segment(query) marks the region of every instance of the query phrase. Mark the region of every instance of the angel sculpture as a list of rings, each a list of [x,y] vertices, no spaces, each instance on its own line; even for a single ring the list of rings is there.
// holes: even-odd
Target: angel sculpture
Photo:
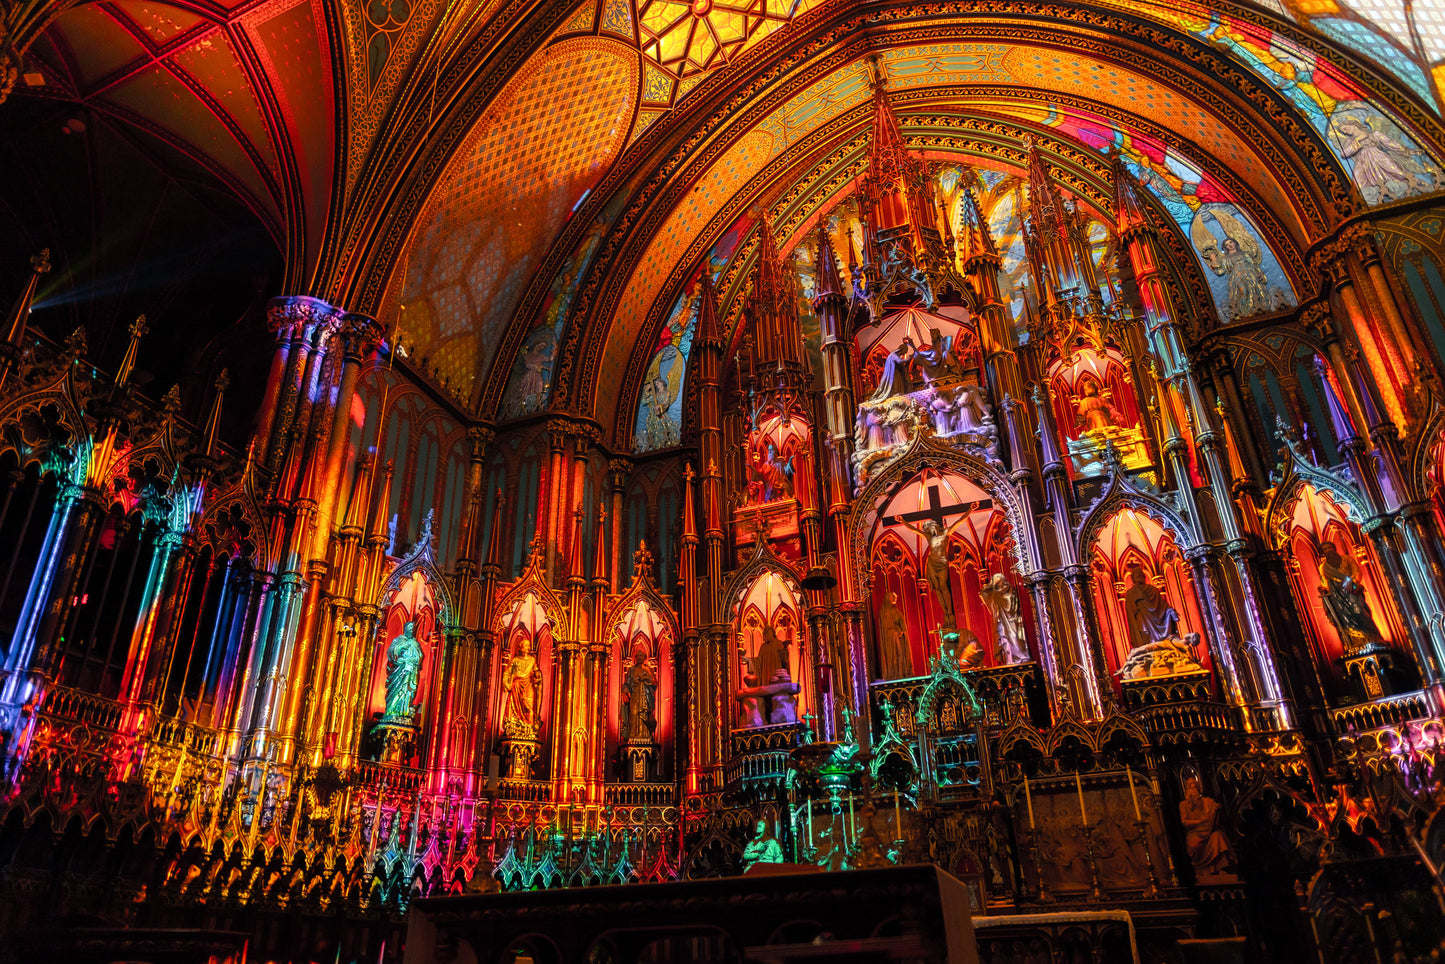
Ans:
[[[679,442],[679,428],[669,412],[680,391],[687,360],[675,346],[667,345],[654,357],[643,391],[643,439],[646,452],[675,445]]]
[[[1362,192],[1372,188],[1378,192],[1378,204],[1432,190],[1436,181],[1426,153],[1375,129],[1367,118],[1348,116],[1334,124],[1333,132],[1341,141],[1341,155],[1354,161],[1354,177]],[[1392,188],[1394,184],[1405,185],[1402,193]]]
[[[1195,218],[1191,227],[1191,239],[1201,258],[1217,276],[1226,278],[1228,297],[1225,313],[1231,318],[1245,318],[1269,309],[1271,304],[1268,292],[1268,280],[1263,270],[1263,257],[1260,243],[1248,227],[1223,206],[1203,209]],[[1218,224],[1225,236],[1221,242],[1206,224],[1207,219]]]

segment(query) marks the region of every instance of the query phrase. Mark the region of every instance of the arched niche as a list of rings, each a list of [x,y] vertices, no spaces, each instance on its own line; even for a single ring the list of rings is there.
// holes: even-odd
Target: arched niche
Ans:
[[[1194,645],[1191,654],[1178,650],[1131,662],[1131,658],[1156,642],[1161,633],[1150,628],[1150,622],[1159,622],[1166,607],[1177,613],[1177,637],[1182,641],[1206,636],[1207,623],[1199,608],[1194,579],[1183,553],[1187,538],[1139,505],[1121,504],[1095,527],[1088,549],[1093,594],[1106,667],[1113,679],[1167,676],[1213,668],[1207,646]]]
[[[853,462],[860,484],[898,452],[902,451],[919,431],[919,411],[934,437],[987,447],[994,444],[997,432],[985,394],[982,358],[976,322],[968,307],[940,305],[933,312],[910,306],[885,313],[874,323],[861,326],[855,340],[859,368],[857,377],[858,409],[856,414]]]
[[[503,776],[512,779],[530,779],[537,776],[542,750],[548,743],[550,724],[554,718],[552,665],[558,609],[535,587],[523,584],[502,602],[496,624],[498,647],[493,694],[492,717],[496,722]]]
[[[370,756],[389,761],[419,763],[423,740],[428,737],[424,725],[440,694],[442,657],[453,611],[449,592],[434,569],[432,551],[432,516],[430,512],[422,519],[420,537],[388,576],[378,596],[379,619],[369,663],[364,665],[366,710],[361,718],[368,735]]]
[[[1017,567],[1017,551],[1007,512],[990,491],[958,470],[925,467],[902,480],[886,494],[875,510],[867,543],[867,580],[874,641],[869,669],[873,679],[890,680],[926,675],[939,646],[939,632],[953,626],[962,634],[960,650],[972,666],[992,666],[1021,660],[998,645],[1001,622],[1008,617],[996,610],[996,595],[985,591],[994,575],[1004,576],[1005,596],[1013,596],[1020,623],[1027,625],[1028,602]]]
[[[673,616],[653,593],[636,592],[623,599],[610,631],[608,662],[609,676],[606,727],[610,760],[615,761],[618,775],[626,781],[639,782],[665,779],[671,770],[674,729],[674,687],[673,652],[678,633]]]
[[[778,568],[763,566],[744,582],[735,599],[732,622],[733,638],[736,645],[733,710],[734,728],[739,729],[794,723],[814,711],[812,687],[813,660],[805,641],[807,635],[800,588],[793,575]],[[788,679],[782,679],[781,670],[786,667]]]
[[[1072,473],[1077,476],[1098,476],[1108,472],[1104,454],[1111,442],[1127,468],[1141,468],[1151,461],[1145,446],[1139,402],[1128,361],[1117,347],[1106,343],[1092,332],[1081,328],[1078,335],[1067,335],[1064,344],[1068,354],[1056,356],[1049,368],[1049,384],[1055,420],[1063,435]]]
[[[771,398],[751,414],[749,428],[745,438],[746,504],[750,506],[797,498],[801,508],[809,508],[810,494],[806,481],[810,478],[812,455],[810,422],[800,405]]]
[[[1310,633],[1312,649],[1319,675],[1339,694],[1348,689],[1365,698],[1383,695],[1374,667],[1354,665],[1358,658],[1380,649],[1407,653],[1409,644],[1405,626],[1390,590],[1375,547],[1361,530],[1359,510],[1352,500],[1332,489],[1301,478],[1295,482],[1287,500],[1272,513],[1275,545],[1285,558],[1292,590]]]

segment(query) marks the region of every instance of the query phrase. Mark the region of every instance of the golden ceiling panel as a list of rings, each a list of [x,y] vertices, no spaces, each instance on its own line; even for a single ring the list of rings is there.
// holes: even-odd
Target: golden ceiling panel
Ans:
[[[495,349],[531,276],[572,211],[606,171],[630,130],[639,81],[637,54],[624,44],[599,37],[563,41],[534,56],[517,74],[450,161],[413,230],[401,267],[391,278],[382,318],[390,324],[401,301],[400,341],[411,355],[454,391],[464,396],[478,375],[489,369]]]

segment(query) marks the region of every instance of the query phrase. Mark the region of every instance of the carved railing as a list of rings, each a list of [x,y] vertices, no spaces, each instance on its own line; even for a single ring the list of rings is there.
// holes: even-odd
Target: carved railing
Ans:
[[[1329,714],[1335,729],[1340,734],[1355,733],[1404,725],[1409,722],[1425,719],[1431,716],[1428,702],[1423,693],[1417,691],[1373,700],[1368,702],[1330,709]]]
[[[54,686],[47,693],[39,710],[40,715],[69,722],[82,723],[90,727],[113,732],[118,729],[122,715],[122,704],[115,700],[63,686]]]
[[[633,783],[631,784],[615,784],[606,786],[606,799],[609,804],[619,806],[670,806],[674,804],[676,795],[675,785],[670,783]]]
[[[498,782],[497,790],[498,800],[512,801],[545,802],[551,799],[552,785],[550,781],[518,779],[503,779]]]
[[[733,786],[745,781],[779,779],[787,773],[792,749],[798,744],[807,725],[799,723],[790,723],[757,728],[734,730],[731,738],[732,758],[724,767],[724,783]]]
[[[372,761],[358,761],[353,781],[364,786],[379,787],[383,785],[391,792],[404,793],[415,793],[422,788],[425,778],[425,770]]]
[[[223,751],[225,739],[223,733],[213,728],[172,718],[163,717],[156,721],[150,736],[151,741],[161,743],[178,749],[183,748],[190,754],[200,756],[217,756]]]
[[[1028,722],[1030,718],[1027,691],[1028,684],[1036,673],[1036,663],[1030,662],[970,670],[965,673],[984,708],[984,724],[992,729],[1003,729],[1021,720]]]
[[[983,708],[983,723],[991,730],[1002,730],[1020,720],[1031,722],[1027,688],[1037,669],[1036,664],[1031,662],[967,670],[964,674]],[[881,719],[881,708],[885,700],[892,708],[892,723],[899,736],[908,740],[914,736],[919,702],[933,677],[918,677],[906,679],[873,683],[870,687],[874,705]],[[971,727],[967,720],[960,718],[960,722]]]

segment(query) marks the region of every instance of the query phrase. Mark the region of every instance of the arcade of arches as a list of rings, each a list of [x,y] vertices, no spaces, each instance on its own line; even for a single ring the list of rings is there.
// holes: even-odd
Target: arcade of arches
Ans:
[[[408,907],[430,896],[721,878],[779,862],[801,873],[933,863],[964,882],[983,961],[1104,960],[1134,940],[1142,960],[1184,961],[1201,942],[1242,937],[1272,961],[1429,961],[1445,949],[1445,181],[1445,11],[1397,0],[695,0],[17,0],[0,13],[0,279],[9,309],[0,338],[0,931],[63,942],[63,921],[248,933],[253,958],[399,960]],[[520,944],[474,954],[546,958]],[[723,939],[689,953],[735,960]]]

